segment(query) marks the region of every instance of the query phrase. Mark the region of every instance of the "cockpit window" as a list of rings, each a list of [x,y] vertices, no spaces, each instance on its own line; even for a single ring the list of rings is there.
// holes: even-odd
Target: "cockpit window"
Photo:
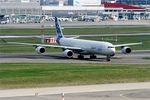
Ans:
[[[112,46],[108,46],[108,48],[115,48]]]

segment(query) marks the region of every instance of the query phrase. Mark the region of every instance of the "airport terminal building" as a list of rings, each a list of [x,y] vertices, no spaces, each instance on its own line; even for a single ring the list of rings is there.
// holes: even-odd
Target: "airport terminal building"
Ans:
[[[34,18],[34,22],[40,22],[36,19],[40,20],[42,15],[55,16],[61,15],[61,17],[67,17],[64,15],[70,16],[75,15],[79,16],[90,15],[94,15],[98,16],[101,15],[101,17],[111,18],[116,19],[124,17],[128,19],[146,19],[144,18],[150,19],[150,13],[145,11],[147,10],[146,9],[142,7],[135,7],[131,5],[129,6],[126,4],[121,4],[119,3],[123,3],[118,0],[114,0],[111,3],[105,1],[111,1],[113,0],[0,0],[0,15],[5,15],[14,16],[15,14],[15,18],[11,17],[12,20],[18,20],[22,19],[27,20],[33,20]],[[19,17],[17,16],[16,18],[16,15],[19,15]],[[148,2],[145,3],[148,4]],[[20,22],[25,22],[23,21],[22,21]]]
[[[13,14],[18,15],[47,15],[52,14],[57,11],[58,12],[60,12],[65,11],[69,13],[72,12],[72,13],[81,11],[82,12],[90,11],[91,12],[100,12],[105,11],[104,5],[100,2],[115,1],[117,3],[121,3],[125,4],[129,3],[130,5],[131,3],[135,4],[135,2],[142,5],[149,4],[149,0],[0,0],[0,15],[9,15]],[[113,8],[112,9],[113,11]]]
[[[96,14],[100,12],[104,11],[104,7],[105,6],[101,5],[101,0],[66,0],[0,0],[0,15],[8,15],[10,20],[12,20],[9,22],[19,22],[23,23],[27,21],[25,20],[35,20],[32,22],[40,22],[36,20],[42,20],[41,16],[46,15],[53,16],[57,16],[62,15],[60,16],[66,17],[63,15],[72,15],[76,14],[78,15],[83,14],[87,14],[88,12]]]
[[[0,0],[0,14],[3,15],[8,15],[12,14],[19,15],[25,15],[29,14],[36,15],[40,15],[42,13],[40,4],[40,0]]]
[[[150,0],[102,0],[102,2],[114,2],[123,4],[134,5],[150,5]]]
[[[105,8],[98,6],[101,4],[101,0],[91,0],[93,1],[89,0],[66,0],[68,1],[64,0],[0,0],[0,15],[8,15],[12,14],[19,15],[28,15],[28,14],[32,15],[36,15],[49,14],[55,11],[85,11],[90,10],[95,11],[102,10]],[[91,6],[92,5],[94,6]]]

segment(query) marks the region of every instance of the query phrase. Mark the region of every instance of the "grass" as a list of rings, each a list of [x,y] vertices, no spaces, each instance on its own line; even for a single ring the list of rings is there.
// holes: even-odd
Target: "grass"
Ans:
[[[150,60],[150,57],[145,57],[142,59]]]
[[[1,39],[0,42],[1,43],[0,46],[1,50],[0,48],[0,53],[35,53],[35,48],[31,46],[22,45],[18,45],[8,44],[4,43]],[[13,42],[17,42],[30,43],[37,43],[35,44],[40,43],[41,43],[41,39],[35,38],[19,38],[15,39],[6,39],[4,40],[11,42],[9,41]],[[63,50],[54,48],[49,48],[45,50],[47,51],[46,52],[50,53],[53,52],[59,52]]]
[[[91,40],[102,41],[106,41],[110,42],[114,44],[118,44],[131,43],[140,42],[144,42],[142,43],[144,44],[140,45],[131,46],[133,50],[150,50],[150,44],[149,46],[150,42],[150,36],[144,35],[140,36],[142,35],[138,36],[117,36],[117,43],[116,40],[115,42],[116,36],[108,36],[110,37],[107,36],[103,37],[99,36],[87,37],[80,37],[83,39]]]
[[[106,27],[86,28],[64,28],[63,31],[64,34],[74,34],[78,35],[79,34],[102,34],[111,33],[109,34],[114,33],[137,33],[146,32],[150,32],[150,28],[148,27],[144,27],[140,26],[142,27],[136,26],[138,27],[134,26],[136,27],[116,27],[106,26]],[[18,34],[18,35],[22,34],[27,35],[32,34],[37,35],[35,34],[40,35],[41,33],[41,29],[0,29],[0,35],[14,35]],[[53,28],[47,28],[43,30],[43,33],[46,34],[55,35],[55,29]]]
[[[150,65],[120,65],[100,64],[44,64],[34,64],[28,63],[30,64],[24,63],[19,63],[15,64],[0,64],[0,87],[1,89],[12,88],[21,88],[38,87],[57,86],[76,85],[84,85],[95,84],[112,83],[116,83],[133,82],[137,82],[150,81]]]
[[[113,36],[114,37],[110,36],[112,37],[98,37],[100,36],[94,37],[96,36],[90,37],[80,37],[83,39],[93,40],[100,41],[106,41],[110,42],[114,44],[129,43],[138,42],[142,41],[144,43],[141,45],[131,46],[133,50],[150,50],[150,39],[149,41],[150,36],[146,36],[145,35],[141,36],[118,36],[118,41],[116,42],[113,40],[117,37]],[[35,48],[31,46],[21,45],[14,45],[4,44],[0,44],[0,53],[35,53]],[[33,43],[41,43],[41,40],[36,38],[23,38],[19,39],[6,39],[6,41],[18,42]],[[62,52],[62,50],[61,49],[51,48],[47,48],[46,51],[47,53],[58,52]],[[2,39],[1,41],[0,39],[0,43],[3,43]],[[120,50],[120,48],[117,49]]]
[[[106,26],[108,27],[84,28],[66,28],[62,31],[66,34],[91,34],[91,33],[95,34],[100,33],[98,34],[111,33],[131,33],[146,32],[150,32],[150,28],[148,27],[135,27],[116,27]],[[113,43],[113,44],[128,43],[143,41],[143,45],[132,46],[133,50],[150,50],[150,39],[149,41],[150,36],[146,36],[142,35],[144,36],[118,36],[118,41],[116,42],[108,39],[112,38],[110,39],[115,39],[115,35],[114,37],[103,37],[104,41],[107,41]],[[34,53],[35,51],[35,49],[33,47],[21,45],[12,45],[0,44],[0,53]],[[20,35],[25,34],[23,35],[28,34],[28,35],[35,34],[39,35],[41,34],[41,30],[39,29],[0,29],[0,35],[10,35],[15,34]],[[40,39],[34,38],[25,38],[23,39],[5,39],[8,41],[22,42],[35,43],[40,43],[41,41]],[[102,37],[80,37],[83,39],[93,40],[102,41]],[[55,31],[55,29],[53,28],[49,29],[45,29],[44,32],[46,34],[54,35]],[[51,48],[46,50],[48,51],[46,52],[59,52],[62,50],[58,49]],[[2,40],[0,40],[0,43],[2,43]]]

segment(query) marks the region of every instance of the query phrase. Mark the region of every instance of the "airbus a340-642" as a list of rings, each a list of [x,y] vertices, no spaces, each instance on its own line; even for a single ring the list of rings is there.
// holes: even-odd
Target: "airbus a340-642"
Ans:
[[[41,53],[40,54],[45,52],[45,48],[61,48],[63,51],[64,56],[68,58],[73,58],[74,54],[78,54],[78,58],[81,59],[85,58],[84,57],[84,55],[90,55],[90,57],[91,59],[96,58],[96,55],[102,55],[106,56],[106,60],[109,61],[110,61],[112,56],[115,56],[115,52],[116,52],[115,48],[120,47],[121,47],[121,49],[124,54],[128,54],[131,53],[131,48],[127,46],[134,45],[142,44],[141,42],[137,43],[131,43],[125,44],[113,45],[112,43],[101,41],[84,40],[80,39],[69,38],[65,38],[62,32],[62,31],[59,20],[56,16],[55,18],[56,35],[56,40],[58,44],[58,45],[39,44],[25,43],[11,42],[7,42],[13,44],[30,45],[36,47],[36,49],[37,53]]]

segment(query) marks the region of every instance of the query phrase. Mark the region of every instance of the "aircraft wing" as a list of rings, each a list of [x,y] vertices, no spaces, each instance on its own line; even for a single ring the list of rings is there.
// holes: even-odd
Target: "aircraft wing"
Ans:
[[[35,35],[31,36],[0,36],[0,39],[6,39],[19,38],[43,38],[40,36],[35,36],[37,35],[33,36]]]
[[[132,43],[124,44],[114,45],[114,47],[122,47],[126,46],[137,45],[142,44],[142,42],[137,42],[139,43]]]
[[[71,39],[75,39],[81,37],[79,36],[73,36],[75,37],[70,37]]]
[[[39,46],[43,47],[52,48],[57,48],[66,49],[73,50],[82,51],[84,50],[78,47],[73,47],[65,46],[55,45],[41,44],[37,44],[27,43],[13,42],[6,42],[9,44],[16,44],[23,45],[27,45],[35,47],[39,47]]]

